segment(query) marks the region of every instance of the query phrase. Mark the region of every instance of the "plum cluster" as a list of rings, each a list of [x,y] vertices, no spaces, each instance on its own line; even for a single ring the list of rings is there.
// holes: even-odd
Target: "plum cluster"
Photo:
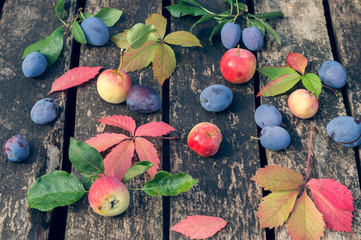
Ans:
[[[326,130],[329,136],[338,143],[344,146],[349,147],[355,147],[361,144],[361,122],[352,117],[348,116],[340,116],[331,120],[328,124],[326,128]]]
[[[282,120],[282,116],[278,109],[272,105],[268,104],[264,104],[259,106],[256,110],[254,114],[254,119],[256,123],[262,130],[260,133],[260,142],[263,147],[270,150],[282,150],[288,147],[291,141],[290,135],[284,128],[280,127]]]

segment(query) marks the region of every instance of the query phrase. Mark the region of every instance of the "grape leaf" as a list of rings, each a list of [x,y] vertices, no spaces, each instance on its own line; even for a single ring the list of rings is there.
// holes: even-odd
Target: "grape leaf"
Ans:
[[[74,39],[78,42],[82,44],[86,44],[87,42],[85,35],[81,27],[77,21],[74,21],[72,25],[72,32]]]
[[[48,94],[48,95],[54,92],[58,91],[65,90],[72,87],[77,86],[92,79],[96,77],[96,76],[103,67],[88,67],[80,66],[67,71],[67,72],[53,82],[51,90]]]
[[[311,179],[307,184],[311,191],[313,198],[318,209],[322,214],[325,222],[327,223],[328,227],[336,231],[343,231],[352,232],[351,225],[352,227],[352,211],[354,210],[353,203],[353,198],[351,193],[346,186],[339,183],[333,179]]]
[[[320,78],[315,74],[311,73],[308,73],[302,76],[302,82],[304,86],[318,98],[322,90],[322,83]]]
[[[61,26],[56,29],[55,29],[53,33],[46,38],[43,47],[40,51],[45,57],[48,63],[49,67],[53,65],[60,55],[61,52],[63,48],[63,36],[64,28],[65,27]]]
[[[119,144],[114,147],[109,154],[105,157],[104,161],[105,175],[108,176],[112,176],[117,178],[121,181],[123,177],[132,164],[132,159],[134,155],[134,142],[130,140],[125,140]]]
[[[96,149],[100,152],[102,152],[111,147],[115,145],[128,138],[129,137],[123,134],[111,133],[101,133],[103,134],[99,134],[85,141],[85,143],[89,144],[91,146]]]
[[[100,174],[104,173],[104,166],[102,157],[99,152],[88,144],[83,142],[79,142],[77,141],[73,138],[70,139],[69,155],[69,159],[74,167],[81,173],[89,175],[92,174]]]
[[[325,224],[323,220],[322,215],[317,209],[315,205],[312,201],[307,194],[305,190],[301,197],[297,200],[292,213],[287,223],[288,233],[293,239],[319,239],[324,236],[324,232]]]
[[[293,208],[300,189],[293,189],[295,190],[283,191],[275,191],[271,193],[262,199],[262,201],[259,205],[258,211],[256,214],[260,221],[260,228],[274,228],[280,226],[282,226],[284,222],[288,219],[289,215]]]
[[[136,49],[130,48],[125,53],[123,57],[123,61],[121,69],[122,70],[126,72],[131,72],[140,70],[147,67],[153,60],[155,55],[156,51],[157,48],[160,44],[156,42],[148,40],[142,47]]]
[[[298,189],[303,183],[303,178],[301,174],[295,171],[288,168],[275,165],[271,166],[267,165],[265,168],[261,168],[255,173],[257,174],[250,179],[256,181],[256,184],[268,190],[275,191],[284,191]]]
[[[176,18],[182,17],[188,15],[194,16],[198,16],[208,14],[206,11],[198,7],[191,6],[187,5],[184,1],[178,1],[177,3],[169,6],[165,7],[171,14],[174,17],[178,17]]]
[[[123,12],[120,10],[108,7],[105,7],[101,9],[95,16],[103,21],[107,27],[112,27],[120,18]]]
[[[105,124],[114,126],[119,127],[127,131],[132,135],[133,135],[136,127],[136,124],[133,118],[126,116],[118,115],[114,115],[112,116],[107,117],[97,120],[100,122]]]
[[[260,90],[260,91],[257,95],[257,97],[262,95],[263,96],[274,96],[285,92],[292,88],[301,78],[301,77],[298,73],[296,74],[285,74],[270,82]]]
[[[164,36],[166,32],[167,23],[167,19],[162,16],[158,14],[152,14],[151,16],[146,19],[146,24],[152,24],[156,28],[156,32],[155,33],[157,38],[162,39],[163,39]]]
[[[142,125],[138,127],[135,133],[135,136],[149,136],[156,137],[169,134],[172,131],[178,131],[172,127],[168,124],[163,122],[150,122],[152,123],[147,123]]]
[[[223,219],[218,217],[198,215],[193,216],[189,216],[170,228],[170,230],[178,232],[192,239],[204,239],[209,238],[213,236],[227,225],[227,221]]]
[[[126,183],[132,179],[144,173],[145,172],[154,165],[152,162],[146,161],[141,161],[137,163],[136,163],[130,167],[124,176],[122,180],[123,183]]]
[[[154,77],[158,80],[161,85],[163,85],[164,81],[170,77],[174,71],[176,66],[176,60],[174,52],[170,46],[164,43],[165,44],[160,44],[156,49],[155,55],[153,61],[153,71]]]
[[[131,47],[135,49],[139,48],[144,45],[147,41],[150,34],[151,33],[156,31],[155,26],[150,24],[148,25],[140,23],[136,23],[132,28],[128,30],[127,35],[127,39],[130,44]]]
[[[122,49],[127,49],[131,46],[130,45],[127,39],[127,34],[128,30],[124,30],[124,32],[116,34],[116,35],[110,38],[110,42],[111,41],[117,45],[117,47],[118,47]]]
[[[305,58],[302,54],[296,53],[289,53],[286,59],[287,65],[291,67],[293,69],[297,71],[303,75],[305,71],[306,65],[307,67],[308,62],[307,58]]]
[[[140,161],[148,161],[152,162],[154,166],[148,169],[147,171],[149,175],[153,178],[157,172],[159,168],[160,162],[157,151],[153,144],[146,139],[145,139],[141,137],[136,137],[134,143],[135,141],[135,149],[137,154]]]
[[[48,211],[56,207],[61,206],[65,206],[73,203],[79,200],[86,192],[82,184],[75,175],[70,174],[64,171],[55,171],[48,174],[42,176],[29,188],[27,196],[27,201],[30,208],[35,208],[41,211]]]
[[[169,44],[179,45],[183,47],[188,47],[197,46],[202,47],[202,46],[199,41],[199,40],[196,36],[189,32],[185,31],[177,31],[169,34],[165,37],[164,41]]]
[[[179,193],[188,191],[188,190],[199,181],[192,178],[190,175],[181,172],[175,175],[165,171],[159,171],[152,180],[147,181],[142,189],[147,195],[154,196],[174,196],[179,194]]]
[[[264,66],[266,67],[258,68],[257,67],[257,71],[262,74],[271,79],[272,80],[274,80],[278,78],[283,75],[288,74],[298,74],[296,71],[289,67],[280,67]]]
[[[64,0],[58,0],[56,5],[55,7],[55,11],[57,16],[59,20],[62,20],[62,18],[64,11]]]

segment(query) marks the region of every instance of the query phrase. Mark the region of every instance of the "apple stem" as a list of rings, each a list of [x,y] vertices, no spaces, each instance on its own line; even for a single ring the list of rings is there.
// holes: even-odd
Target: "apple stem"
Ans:
[[[314,95],[314,93],[317,89],[316,87],[311,93],[310,91],[310,95]]]
[[[330,87],[323,84],[322,85],[322,86],[327,88],[333,92],[336,96],[337,98],[339,96],[337,91],[334,89]]]
[[[249,137],[254,140],[260,140],[260,138],[251,136],[250,134]]]
[[[307,164],[306,175],[305,180],[305,184],[307,184],[309,170],[309,166],[311,154],[311,150],[312,142],[313,132],[316,131],[317,133],[317,129],[315,125],[311,130],[309,145],[308,153]]]
[[[238,51],[237,49],[237,54],[240,55],[240,45],[239,44],[237,45]]]
[[[119,75],[119,74],[121,70],[120,70],[122,65],[123,59],[123,49],[120,50],[120,56],[121,54],[120,59],[120,63],[116,73]]]
[[[221,131],[218,129],[216,131],[208,135],[211,137],[215,134]]]

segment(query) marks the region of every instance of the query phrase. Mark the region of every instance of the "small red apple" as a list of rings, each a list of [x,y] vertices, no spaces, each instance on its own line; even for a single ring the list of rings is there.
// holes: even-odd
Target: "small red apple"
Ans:
[[[215,155],[219,148],[220,144],[222,140],[222,135],[220,129],[215,125],[211,123],[207,122],[201,122],[192,128],[188,135],[187,142],[190,149],[196,152],[201,156],[205,157],[209,157]]]
[[[226,80],[232,83],[237,84],[244,83],[250,80],[253,76],[255,72],[257,63],[256,59],[253,53],[247,50],[239,48],[232,48],[227,51],[222,57],[220,64],[220,69],[223,76]]]
[[[288,100],[288,104],[289,108],[294,115],[300,118],[305,119],[310,118],[315,115],[318,110],[319,106],[318,100],[317,99],[314,94],[310,93],[308,90],[304,89],[297,89],[299,90],[295,90],[289,97]]]
[[[105,216],[114,216],[118,215],[122,213],[127,209],[129,205],[130,197],[129,192],[127,188],[121,181],[114,177],[108,176],[103,176],[95,181],[91,186],[89,190],[88,199],[90,205],[95,212],[100,215]]]
[[[97,90],[101,98],[107,102],[116,104],[124,102],[126,98],[128,92],[132,86],[131,80],[128,74],[122,71],[113,70],[109,69],[102,72],[99,76],[97,82]]]

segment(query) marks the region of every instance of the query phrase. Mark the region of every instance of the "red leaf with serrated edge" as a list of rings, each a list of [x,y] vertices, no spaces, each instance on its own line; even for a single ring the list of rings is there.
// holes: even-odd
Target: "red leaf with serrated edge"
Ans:
[[[323,220],[322,215],[317,209],[315,205],[305,191],[304,192],[301,197],[297,200],[292,213],[288,221],[287,225],[288,233],[292,239],[297,240],[319,240],[324,234],[325,224]]]
[[[133,135],[136,127],[136,124],[133,118],[127,116],[119,115],[115,115],[107,117],[97,120],[100,122],[105,124],[114,126],[119,127],[127,131]]]
[[[153,144],[147,140],[141,137],[137,137],[136,139],[135,137],[135,146],[136,152],[139,158],[139,161],[149,161],[151,162],[155,165],[147,170],[147,171],[149,175],[153,178],[159,168],[160,161],[158,155],[157,151]]]
[[[69,70],[64,74],[53,82],[51,90],[48,94],[48,95],[54,92],[58,91],[65,90],[72,87],[77,86],[88,81],[96,76],[103,67],[87,67],[81,66]]]
[[[104,151],[109,148],[119,143],[125,139],[129,137],[123,134],[109,133],[101,133],[103,134],[99,134],[85,141],[86,143],[90,145],[94,148],[98,150],[100,152]]]
[[[353,198],[351,192],[347,188],[347,187],[338,182],[333,179],[311,179],[307,184],[311,191],[313,198],[318,209],[323,215],[323,220],[327,223],[328,227],[336,231],[343,231],[352,232],[351,225],[352,227],[352,211],[354,210],[353,203]]]
[[[283,191],[296,189],[303,184],[303,178],[301,174],[295,171],[288,168],[276,165],[271,166],[265,166],[265,168],[261,168],[255,173],[257,174],[250,179],[253,180],[260,186],[267,190],[276,191]]]
[[[197,215],[195,216],[189,216],[185,219],[182,220],[170,229],[170,230],[178,232],[192,239],[205,239],[213,236],[227,225],[227,221],[221,218],[217,217],[209,216]]]
[[[152,122],[139,126],[137,129],[135,133],[135,136],[148,136],[157,137],[169,134],[172,131],[176,131],[176,129],[175,129],[166,123],[162,122]]]
[[[134,155],[134,142],[131,140],[125,140],[112,149],[110,153],[105,157],[104,161],[105,175],[108,176],[112,176],[117,178],[121,181],[124,175],[131,166],[132,164],[132,159]]]
[[[289,66],[293,69],[297,71],[303,75],[305,73],[305,69],[308,63],[307,57],[306,59],[302,54],[296,53],[289,53],[286,59],[286,62],[288,66]]]

